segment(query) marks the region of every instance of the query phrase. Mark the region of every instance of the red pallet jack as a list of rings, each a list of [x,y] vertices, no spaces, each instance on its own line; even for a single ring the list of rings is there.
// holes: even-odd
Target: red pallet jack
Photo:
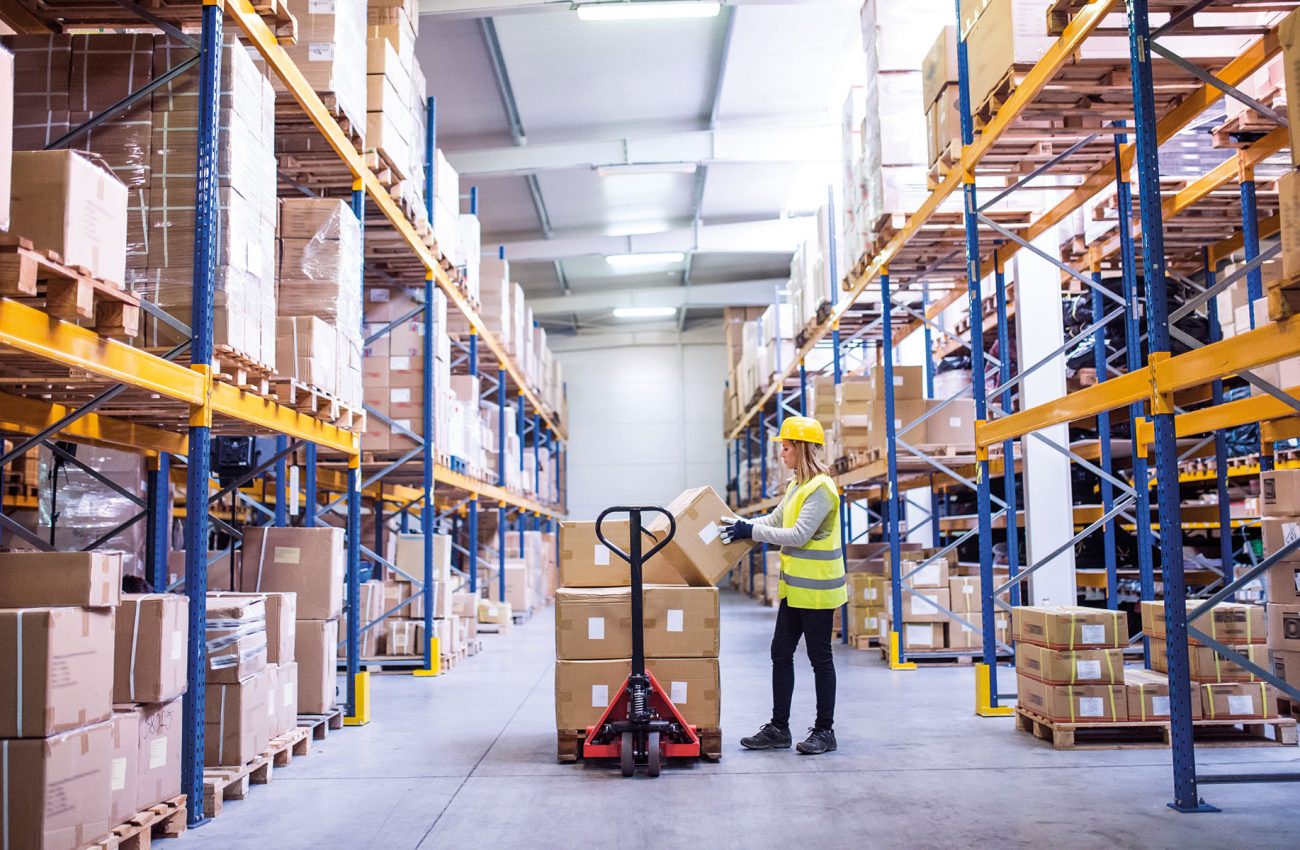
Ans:
[[[664,759],[670,757],[700,757],[701,749],[697,729],[687,723],[659,683],[645,667],[642,566],[671,540],[675,532],[675,520],[663,507],[649,506],[631,507],[621,506],[605,509],[596,520],[596,534],[600,542],[629,564],[631,573],[632,658],[630,675],[597,724],[588,728],[583,750],[584,758],[618,758],[623,777],[633,776],[638,765],[644,765],[648,776],[659,777]],[[629,517],[629,553],[625,553],[606,539],[601,532],[602,521],[611,513],[627,513]],[[665,537],[643,555],[641,514],[645,512],[659,513],[667,517],[669,526]]]

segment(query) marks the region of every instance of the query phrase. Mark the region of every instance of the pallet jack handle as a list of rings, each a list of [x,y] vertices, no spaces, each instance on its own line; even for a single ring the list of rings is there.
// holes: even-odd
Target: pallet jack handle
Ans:
[[[595,531],[599,541],[629,564],[631,575],[632,675],[638,679],[643,678],[645,673],[643,606],[643,564],[665,547],[675,535],[675,520],[671,512],[660,506],[614,506],[602,511],[596,521]],[[627,513],[629,517],[629,552],[626,553],[606,539],[602,532],[602,523],[609,514]],[[643,513],[661,513],[668,521],[668,533],[647,552],[643,553],[641,536],[643,529],[641,518]]]

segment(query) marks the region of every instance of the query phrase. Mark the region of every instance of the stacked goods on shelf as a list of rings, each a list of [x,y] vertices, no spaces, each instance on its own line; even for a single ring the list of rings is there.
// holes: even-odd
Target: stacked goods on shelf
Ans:
[[[83,467],[62,460],[46,446],[32,452],[38,457],[39,502],[30,529],[62,551],[80,551],[92,546],[99,550],[122,552],[124,572],[138,574],[144,573],[146,535],[141,523],[130,522],[139,513],[141,501],[145,498],[145,461],[142,455],[82,444],[75,447],[74,454]]]
[[[747,323],[759,318],[765,310],[760,307],[725,307],[724,312],[724,325],[728,356],[728,374],[726,386],[724,390],[724,409],[726,420],[726,430],[730,430],[748,405],[752,398],[752,393],[746,394],[742,389],[742,379],[740,373],[744,367],[744,339]]]
[[[237,574],[239,589],[244,594],[294,594],[293,630],[293,659],[297,666],[297,710],[305,714],[326,714],[334,708],[336,697],[336,673],[338,653],[339,618],[342,611],[344,569],[343,530],[338,528],[267,528],[248,526],[242,543],[244,555]],[[287,616],[278,620],[288,626]]]
[[[555,557],[556,553],[555,536],[550,532],[534,531],[509,531],[506,535],[506,595],[505,600],[514,614],[525,614],[533,612],[545,605],[554,597],[559,581]],[[484,556],[480,556],[481,564]]]
[[[849,598],[849,610],[848,633],[850,638],[855,640],[860,637],[871,639],[878,638],[882,632],[882,623],[888,618],[887,609],[890,603],[890,583],[884,576],[861,572],[852,572],[847,575]]]
[[[1267,613],[1267,640],[1273,656],[1274,673],[1292,686],[1300,686],[1300,552],[1292,551],[1272,565],[1266,575]],[[1275,553],[1300,536],[1300,470],[1288,469],[1262,472],[1260,478],[1261,488],[1262,540],[1266,557]]]
[[[950,164],[960,158],[960,121],[956,26],[943,26],[936,40],[924,58],[921,67],[921,103],[925,114],[927,163],[932,167],[942,159]]]
[[[205,669],[204,764],[210,766],[242,766],[266,750],[270,740],[274,717],[271,674],[267,668],[268,644],[266,598],[256,593],[209,593],[206,599],[207,622],[205,635],[207,658]]]
[[[101,840],[115,824],[112,813],[132,806],[139,786],[139,760],[133,757],[132,716],[114,720],[114,609],[120,602],[121,561],[114,553],[26,553],[0,555],[0,699],[7,707],[0,728],[7,777],[22,777],[21,782],[6,781],[0,792],[4,804],[0,824],[10,846],[76,850]]]
[[[1013,636],[1017,643],[1017,691],[1019,707],[1050,721],[1075,723],[1120,722],[1130,719],[1122,651],[1127,642],[1127,621],[1124,612],[1068,606],[1037,607],[1023,606],[1014,609],[1012,618]]]
[[[1242,719],[1272,717],[1277,715],[1277,691],[1246,669],[1236,664],[1189,634],[1187,647],[1189,678],[1195,690],[1193,716],[1209,719]],[[1266,631],[1266,616],[1263,606],[1223,602],[1188,624],[1204,632],[1261,668],[1268,669],[1268,643],[1271,636]],[[1165,602],[1141,602],[1141,626],[1149,641],[1149,660],[1152,670],[1167,675]],[[1186,600],[1186,610],[1189,615],[1203,603],[1198,600]]]
[[[280,374],[328,392],[356,409],[362,404],[361,355],[361,225],[348,204],[338,199],[286,198],[280,202],[278,239],[279,263],[277,341]]]
[[[983,647],[982,585],[979,576],[963,576],[951,575],[948,582],[950,610],[961,618],[948,622],[948,648],[977,650]],[[997,641],[1005,644],[1008,640],[1010,616],[996,604],[994,610],[995,636]],[[1003,582],[1006,577],[1005,573],[995,574],[995,585]],[[1004,601],[1008,601],[1010,592],[1005,592],[999,597]]]
[[[364,621],[363,627],[372,622],[374,616],[385,615],[380,622],[370,627],[370,631],[376,633],[368,646],[362,646],[362,655],[422,656],[427,637],[439,638],[439,648],[444,654],[457,648],[455,637],[457,623],[445,622],[452,618],[451,565],[451,538],[441,534],[434,534],[432,568],[433,574],[432,599],[435,634],[426,637],[424,628],[425,602],[422,585],[424,578],[424,534],[398,533],[395,537],[394,565],[397,569],[385,577],[379,587],[379,598],[370,603],[372,617]]]
[[[12,177],[14,110],[14,86],[15,66],[13,54],[0,45],[0,233],[9,230]]]
[[[288,9],[297,20],[298,32],[297,42],[284,48],[313,90],[321,96],[330,112],[339,119],[356,139],[368,141],[366,70],[366,8],[364,0],[332,0],[322,3],[311,0],[288,0]],[[277,75],[273,75],[276,91],[286,97],[289,93]]]
[[[715,585],[752,546],[742,544],[724,545],[715,533],[720,519],[731,514],[710,487],[686,491],[667,506],[678,524],[672,542],[642,566],[646,665],[688,723],[703,729],[716,729],[720,722],[719,623],[718,592]],[[560,533],[560,587],[556,594],[556,724],[561,736],[584,730],[598,722],[631,671],[631,576],[628,564],[598,541],[594,522],[563,522]],[[601,532],[614,546],[628,552],[629,523],[625,517],[609,517],[602,523]],[[650,521],[651,535],[665,530],[666,520]]]
[[[424,409],[422,400],[425,383],[423,352],[425,316],[421,313],[403,322],[365,346],[362,362],[363,398],[371,413],[362,439],[367,451],[407,452],[417,445],[404,431],[422,438]],[[447,419],[450,393],[451,342],[446,334],[448,307],[445,293],[435,288],[432,308],[435,333],[433,390],[435,434],[447,435],[450,429]],[[372,336],[418,307],[417,303],[402,290],[375,287],[369,290],[366,308],[365,336]]]
[[[276,362],[276,224],[277,220],[274,93],[269,82],[237,39],[229,37],[222,52],[218,128],[217,268],[215,276],[214,343],[273,372]],[[140,292],[184,323],[192,324],[192,307],[199,115],[199,74],[185,74],[154,92],[149,183],[148,266]],[[192,56],[191,47],[159,41],[154,54],[156,75]],[[175,330],[156,328],[143,339],[148,345],[165,344],[175,336]]]
[[[902,555],[900,559],[900,574],[903,585],[902,620],[898,629],[903,648],[908,651],[934,651],[948,648],[949,617],[935,605],[952,611],[949,593],[949,578],[956,566],[955,555],[938,556],[938,550],[920,549]],[[882,585],[885,597],[882,613],[878,615],[881,642],[887,642],[889,633],[894,630],[892,605],[888,602],[893,571],[892,562],[886,551],[879,562],[883,566]]]
[[[26,496],[33,495],[39,490],[41,478],[41,454],[39,449],[33,448],[6,464],[3,469],[3,491],[6,496]],[[7,454],[16,446],[12,440],[0,441],[3,453]]]
[[[432,229],[439,250],[454,267],[462,264],[462,258],[459,253],[461,245],[459,226],[460,212],[460,184],[458,172],[451,166],[442,150],[437,149],[434,158],[434,196]]]
[[[417,223],[425,224],[425,180],[424,163],[427,85],[425,74],[415,54],[415,45],[419,24],[418,8],[413,3],[388,0],[372,0],[368,4],[367,51],[369,129],[367,145],[380,152],[398,180],[398,198]],[[441,249],[450,256],[451,251],[444,245]]]

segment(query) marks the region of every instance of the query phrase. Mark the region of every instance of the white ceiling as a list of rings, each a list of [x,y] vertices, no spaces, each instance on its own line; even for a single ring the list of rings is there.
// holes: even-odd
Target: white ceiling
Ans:
[[[771,300],[772,280],[786,277],[792,249],[808,231],[807,215],[826,197],[821,185],[838,179],[839,106],[860,49],[857,0],[730,0],[717,18],[626,22],[581,22],[568,3],[519,0],[423,0],[418,52],[437,103],[439,144],[462,171],[462,191],[477,185],[485,251],[504,243],[513,273],[533,300],[548,299],[542,321],[554,330],[596,332],[620,324],[601,303],[634,303],[636,292],[715,284],[695,297],[683,297],[680,327],[719,320],[720,305],[697,303],[709,292],[754,304]],[[685,249],[687,260],[633,273],[618,271],[603,259],[607,253]],[[622,162],[698,164],[695,170],[601,176],[594,167]],[[504,94],[495,72],[488,30],[494,30],[510,92]],[[520,127],[512,128],[506,101],[511,94]],[[573,310],[565,310],[565,293],[572,293]]]

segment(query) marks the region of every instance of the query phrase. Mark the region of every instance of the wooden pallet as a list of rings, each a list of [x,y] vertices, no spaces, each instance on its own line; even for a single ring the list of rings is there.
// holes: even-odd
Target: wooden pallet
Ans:
[[[857,650],[867,650],[873,648],[881,647],[881,642],[878,635],[850,635],[849,640],[849,646]]]
[[[1170,727],[1168,721],[1134,721],[1091,723],[1073,723],[1055,722],[1026,709],[1016,707],[1016,728],[1041,740],[1051,741],[1055,749],[1120,749],[1165,748],[1170,745]],[[1193,738],[1197,747],[1293,746],[1297,744],[1296,720],[1292,716],[1243,720],[1219,720],[1205,719],[1193,721]]]
[[[294,378],[275,376],[270,382],[274,396],[283,404],[315,418],[332,424],[342,429],[360,432],[366,429],[367,414],[364,407],[355,407],[345,402],[337,396],[322,389]]]
[[[307,729],[312,740],[324,740],[330,730],[339,730],[343,728],[343,713],[341,708],[336,708],[326,714],[298,714],[297,724],[300,729]]]
[[[557,760],[563,763],[574,763],[582,757],[582,747],[587,735],[586,730],[557,730]],[[722,734],[720,728],[707,728],[696,730],[701,744],[701,758],[714,762],[720,761],[722,754]]]
[[[236,387],[242,390],[264,398],[274,398],[271,389],[271,383],[276,374],[274,368],[256,361],[244,354],[228,346],[220,345],[214,346],[213,363],[213,379]]]
[[[982,651],[975,649],[952,649],[912,650],[904,649],[905,661],[915,663],[919,666],[933,667],[956,666],[970,666],[978,661],[982,661]],[[882,660],[888,661],[888,648],[884,643],[878,642],[879,653]],[[1009,656],[999,655],[999,658]]]
[[[224,801],[244,799],[250,785],[268,784],[272,780],[274,767],[287,767],[295,756],[307,756],[310,750],[311,729],[302,725],[299,718],[300,725],[272,739],[263,753],[241,766],[205,767],[204,772],[204,816],[211,818],[221,813]]]
[[[1270,320],[1274,322],[1279,322],[1289,318],[1300,312],[1300,277],[1295,278],[1270,280],[1266,284],[1266,292],[1268,312]]]
[[[187,827],[186,795],[183,794],[149,807],[127,819],[124,823],[113,828],[108,837],[93,845],[89,850],[149,850],[153,839],[175,838],[185,834]]]
[[[12,237],[0,238],[0,295],[20,299],[31,299],[52,316],[70,321],[84,321],[102,336],[117,338],[131,338],[139,332],[140,304],[138,296],[99,278],[83,267],[66,265],[57,253],[50,251],[37,251],[30,240]]]

